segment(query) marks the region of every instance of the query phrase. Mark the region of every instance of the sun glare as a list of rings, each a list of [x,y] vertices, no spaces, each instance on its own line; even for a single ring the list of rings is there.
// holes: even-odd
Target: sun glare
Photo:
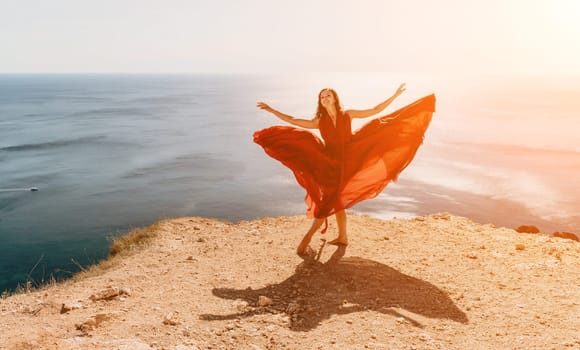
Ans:
[[[580,34],[580,0],[561,0],[549,3],[552,8],[552,14],[555,25],[561,29],[566,37],[578,39],[576,36]]]

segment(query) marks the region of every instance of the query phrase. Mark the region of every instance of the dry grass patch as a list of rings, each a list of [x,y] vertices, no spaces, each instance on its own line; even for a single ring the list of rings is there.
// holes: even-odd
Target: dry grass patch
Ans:
[[[109,257],[95,265],[93,265],[86,269],[83,268],[81,272],[73,276],[73,280],[76,281],[91,277],[100,275],[111,268],[117,265],[123,256],[125,256],[137,250],[147,246],[158,234],[161,226],[161,222],[158,222],[146,227],[135,229],[124,235],[113,238],[109,250]]]
[[[156,237],[159,231],[160,227],[160,222],[157,222],[147,227],[139,228],[131,231],[125,235],[114,238],[110,246],[109,252],[111,257],[130,252],[135,249],[140,248],[147,245],[152,239]]]

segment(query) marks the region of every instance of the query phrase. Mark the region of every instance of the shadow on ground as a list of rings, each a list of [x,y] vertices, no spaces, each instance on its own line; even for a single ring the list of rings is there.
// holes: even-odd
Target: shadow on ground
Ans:
[[[430,283],[404,274],[386,265],[370,260],[358,257],[344,257],[345,247],[339,247],[325,264],[309,258],[297,266],[295,274],[282,282],[257,289],[243,289],[217,288],[212,290],[214,295],[226,299],[246,301],[250,306],[242,312],[226,315],[200,315],[203,320],[224,320],[241,318],[263,313],[287,313],[290,317],[290,329],[297,331],[306,331],[316,328],[322,320],[327,319],[334,315],[339,315],[368,310],[404,318],[416,327],[424,327],[421,323],[408,316],[401,314],[394,309],[403,309],[412,313],[431,318],[449,319],[461,323],[468,323],[467,316],[453,302],[446,293]],[[273,301],[272,305],[261,307],[257,304],[259,296],[266,296]]]

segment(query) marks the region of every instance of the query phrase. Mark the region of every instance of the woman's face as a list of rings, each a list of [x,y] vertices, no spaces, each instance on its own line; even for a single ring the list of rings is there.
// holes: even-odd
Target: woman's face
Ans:
[[[320,95],[320,102],[322,106],[328,109],[329,108],[335,105],[335,101],[333,93],[329,90],[323,90]]]

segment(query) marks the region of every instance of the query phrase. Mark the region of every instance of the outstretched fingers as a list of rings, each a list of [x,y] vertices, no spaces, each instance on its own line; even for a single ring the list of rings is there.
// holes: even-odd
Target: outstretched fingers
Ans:
[[[402,83],[398,88],[396,92],[396,95],[400,95],[401,94],[405,91],[406,91],[406,83]]]
[[[264,110],[269,111],[271,110],[271,107],[267,104],[263,102],[262,103],[261,101],[257,103],[257,107]]]

